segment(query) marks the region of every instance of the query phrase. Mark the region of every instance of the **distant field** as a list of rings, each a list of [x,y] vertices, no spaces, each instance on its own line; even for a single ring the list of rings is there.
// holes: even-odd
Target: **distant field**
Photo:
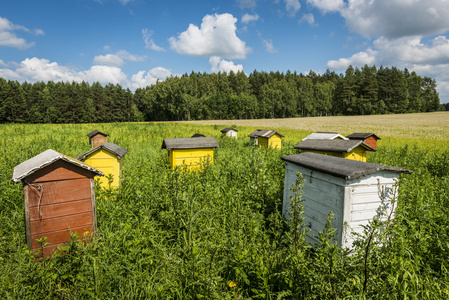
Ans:
[[[200,121],[187,121],[181,123],[187,123],[211,125],[236,126],[243,126],[249,129],[257,128],[266,129],[272,128],[280,131],[284,130],[288,133],[290,131],[300,131],[306,134],[318,131],[324,131],[337,132],[344,135],[348,135],[354,132],[373,132],[380,136],[384,142],[388,141],[394,144],[398,142],[402,143],[419,142],[419,140],[427,140],[428,142],[437,144],[442,142],[448,145],[447,140],[449,136],[449,112],[434,112],[430,113],[386,115],[350,116],[315,117],[303,118],[271,119],[243,120],[222,120]],[[288,141],[290,137],[286,135]]]

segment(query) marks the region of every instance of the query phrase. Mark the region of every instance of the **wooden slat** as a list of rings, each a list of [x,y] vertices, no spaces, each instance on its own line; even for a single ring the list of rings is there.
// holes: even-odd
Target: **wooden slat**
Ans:
[[[24,208],[26,232],[27,243],[28,249],[31,249],[31,224],[30,219],[29,200],[29,187],[28,185],[24,185],[23,188],[24,204]]]
[[[92,212],[84,213],[76,215],[67,216],[63,217],[31,222],[31,231],[32,235],[38,235],[36,234],[46,233],[50,232],[63,230],[69,228],[73,228],[92,225],[93,223],[93,219]]]
[[[40,206],[41,216],[42,219],[46,219],[82,213],[91,212],[92,210],[92,203],[91,198],[87,198],[79,201],[67,202],[56,204]],[[40,220],[39,214],[37,205],[34,207],[30,208],[30,221],[36,221]]]
[[[32,236],[32,249],[40,249],[40,246],[37,240],[43,237],[47,237],[46,242],[50,244],[47,247],[65,243],[70,241],[70,233],[77,233],[83,240],[85,232],[89,232],[90,235],[93,234],[93,226],[91,225],[89,226],[85,226],[77,228],[65,229],[61,231],[52,232],[48,233],[43,233],[37,234]]]
[[[78,200],[91,198],[90,191],[90,180],[87,178],[82,178],[73,180],[57,181],[42,183],[43,187],[43,194],[40,205],[46,205]],[[35,192],[36,186],[35,189],[30,188],[29,193],[29,203],[30,207],[38,206],[40,193],[39,191]]]
[[[70,179],[85,178],[85,177],[90,178],[94,176],[94,173],[90,171],[62,160],[58,160],[50,165],[43,168],[37,171],[26,178],[25,178],[27,182],[32,183],[44,182],[49,181],[57,181]]]

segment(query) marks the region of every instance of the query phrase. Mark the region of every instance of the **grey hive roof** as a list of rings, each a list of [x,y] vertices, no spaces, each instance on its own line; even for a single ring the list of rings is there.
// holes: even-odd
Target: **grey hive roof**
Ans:
[[[370,151],[376,151],[376,149],[368,145],[361,140],[338,140],[316,139],[308,139],[294,146],[295,149],[306,150],[328,151],[333,152],[350,152],[357,147],[361,146],[365,148]]]
[[[87,157],[95,152],[100,149],[103,149],[116,155],[118,159],[120,159],[129,151],[113,143],[109,142],[110,143],[103,144],[96,147],[84,153],[77,156],[76,159],[81,160],[85,160]]]
[[[376,139],[378,140],[381,138],[376,135],[377,134],[371,133],[352,133],[352,134],[347,136],[348,139],[363,139],[363,140],[368,138],[372,136]]]
[[[218,143],[214,137],[199,137],[195,138],[170,138],[164,139],[162,145],[161,149],[165,149],[169,150],[176,149],[188,149],[211,148],[216,148],[220,147]]]
[[[86,135],[90,138],[91,138],[96,135],[99,134],[106,136],[108,136],[108,135],[97,130],[95,130],[90,133]]]
[[[228,128],[230,127],[226,128],[225,128],[220,131],[223,133],[227,133],[227,132],[232,130],[237,132],[239,131],[233,128]]]
[[[309,135],[302,139],[302,141],[304,141],[308,139],[327,139],[332,140],[338,138],[338,137],[344,140],[345,140],[349,139],[335,132],[317,132]]]
[[[250,134],[249,137],[262,137],[269,138],[274,135],[277,134],[282,137],[284,137],[285,136],[276,131],[272,130],[264,130],[258,129]]]
[[[25,161],[18,165],[14,168],[12,180],[14,183],[18,183],[18,182],[39,170],[59,160],[62,160],[77,166],[95,173],[98,175],[103,176],[104,174],[100,171],[79,161],[75,159],[62,154],[52,149],[49,149]]]
[[[358,161],[308,152],[299,154],[283,156],[281,159],[309,169],[349,180],[357,179],[381,171],[389,171],[399,173],[404,173],[409,174],[413,173],[412,171],[398,167],[394,167]]]
[[[195,134],[191,136],[191,138],[204,137],[206,136],[204,135],[199,133],[195,133]]]

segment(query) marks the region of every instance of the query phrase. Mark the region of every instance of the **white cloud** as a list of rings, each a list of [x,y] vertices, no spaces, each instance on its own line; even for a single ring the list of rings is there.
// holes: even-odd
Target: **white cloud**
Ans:
[[[238,20],[230,14],[226,13],[224,14],[206,15],[203,19],[200,28],[195,25],[190,24],[187,30],[179,34],[177,38],[171,37],[169,41],[172,49],[178,53],[183,54],[203,57],[208,56],[218,56],[230,59],[244,59],[251,49],[246,46],[245,42],[239,39],[236,34],[236,28],[235,24]]]
[[[353,55],[349,58],[341,58],[337,60],[332,60],[328,61],[327,66],[328,68],[338,70],[342,70],[346,69],[349,65],[356,66],[364,66],[365,64],[370,65],[374,65],[377,61],[377,56],[375,56],[379,53],[370,49],[369,49],[365,52],[360,52]]]
[[[91,83],[98,82],[105,84],[110,83],[115,84],[119,84],[126,88],[135,89],[139,87],[143,87],[155,83],[158,78],[162,80],[171,75],[170,71],[161,67],[154,68],[147,72],[141,71],[131,76],[129,80],[127,76],[118,66],[96,65],[85,71],[78,71],[74,68],[60,65],[55,62],[51,62],[46,59],[41,59],[34,57],[28,58],[17,64],[10,63],[9,66],[0,61],[0,77],[10,80],[14,80],[32,82],[40,81],[69,82],[75,81],[76,82],[86,81]]]
[[[1,58],[0,60],[0,67],[9,67],[9,65],[5,63]]]
[[[125,5],[130,2],[134,0],[119,0],[121,4]]]
[[[315,22],[314,15],[310,13],[306,14],[303,14],[302,18],[299,21],[299,23],[301,23],[305,22],[309,24],[311,26],[315,25]]]
[[[257,21],[259,19],[259,15],[257,14],[252,15],[248,14],[246,14],[242,16],[241,22],[245,24],[248,24],[246,23]]]
[[[378,37],[383,36],[387,38],[396,38],[408,36],[426,36],[445,33],[449,28],[449,6],[447,0],[357,0],[350,0],[346,2],[342,0],[307,0],[307,2],[324,12],[339,12],[345,19],[346,25],[350,30],[359,34],[365,37]]]
[[[130,87],[133,89],[141,88],[154,84],[159,80],[164,80],[171,75],[172,75],[170,71],[167,69],[160,67],[156,67],[158,68],[154,68],[147,72],[145,71],[140,71],[132,76],[131,78]]]
[[[256,5],[256,0],[237,0],[235,1],[239,4],[240,8],[244,9],[245,8],[254,8]]]
[[[274,46],[272,41],[271,39],[269,40],[262,39],[263,45],[264,43],[265,50],[266,52],[271,53],[277,53],[278,51]]]
[[[142,33],[143,39],[145,43],[145,48],[160,52],[162,51],[166,51],[166,49],[155,44],[153,39],[151,39],[152,34],[153,36],[153,31],[146,29],[142,29]]]
[[[94,64],[102,65],[115,66],[122,66],[125,62],[125,60],[136,62],[139,61],[144,61],[146,57],[142,56],[138,56],[131,54],[125,50],[121,50],[114,54],[110,54],[95,56],[93,60]],[[109,48],[107,47],[105,46],[105,48]]]
[[[225,72],[228,73],[232,71],[236,73],[240,71],[243,71],[243,66],[240,64],[236,65],[231,61],[227,61],[217,56],[213,56],[209,58],[209,63],[211,67],[211,73]]]
[[[27,28],[20,25],[16,25],[10,22],[8,19],[0,17],[0,46],[13,47],[21,50],[29,48],[34,46],[34,42],[27,42],[25,39],[17,37],[17,35],[13,31],[17,30],[21,30],[27,32],[31,31]],[[35,32],[38,35],[43,34],[43,31],[39,29],[36,29]]]
[[[343,6],[344,8],[344,1],[342,0],[307,0],[307,3],[312,5],[316,7],[324,12],[328,12],[339,11]],[[348,0],[351,1],[353,0]]]
[[[286,9],[288,13],[291,17],[295,16],[297,12],[301,7],[301,6],[298,0],[284,0],[286,5]]]

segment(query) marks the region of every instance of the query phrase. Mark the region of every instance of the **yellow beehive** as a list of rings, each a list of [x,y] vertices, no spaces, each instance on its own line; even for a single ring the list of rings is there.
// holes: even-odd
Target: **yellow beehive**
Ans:
[[[168,138],[163,140],[162,149],[168,149],[168,161],[172,170],[177,166],[187,165],[191,169],[195,169],[200,165],[202,160],[209,160],[213,163],[214,153],[214,148],[220,147],[215,137],[197,137],[193,138]]]
[[[82,161],[88,165],[103,172],[106,175],[100,179],[101,185],[104,187],[109,187],[109,181],[108,177],[112,176],[113,180],[110,186],[111,187],[117,188],[120,184],[122,168],[124,164],[124,155],[129,151],[113,143],[107,143],[98,146],[76,157],[77,159]]]
[[[273,130],[256,130],[256,131],[250,134],[249,136],[256,139],[256,144],[260,147],[281,149],[282,145],[281,138],[285,136],[281,134],[280,133]]]
[[[296,145],[294,148],[302,151],[300,152],[310,152],[327,155],[360,161],[366,162],[366,151],[377,151],[374,148],[359,140],[340,140],[312,139],[308,139]]]

